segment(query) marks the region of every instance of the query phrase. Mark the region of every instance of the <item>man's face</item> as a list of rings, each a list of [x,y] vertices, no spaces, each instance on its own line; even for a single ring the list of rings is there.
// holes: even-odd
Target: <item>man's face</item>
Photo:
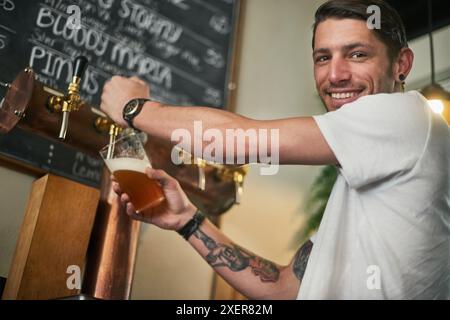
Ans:
[[[345,104],[355,101],[361,96],[379,93],[390,93],[394,91],[395,81],[393,75],[393,69],[389,60],[386,45],[377,38],[373,30],[368,29],[366,22],[353,19],[328,19],[317,25],[313,55],[314,63],[314,72],[317,90],[328,111],[333,111]]]

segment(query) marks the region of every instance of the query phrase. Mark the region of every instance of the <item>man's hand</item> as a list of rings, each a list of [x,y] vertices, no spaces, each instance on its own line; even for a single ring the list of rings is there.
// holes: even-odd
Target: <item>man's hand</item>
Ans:
[[[119,76],[115,76],[106,82],[103,88],[103,92],[101,98],[101,103],[100,108],[115,122],[123,127],[127,127],[127,123],[123,120],[122,113],[123,109],[126,103],[135,98],[150,98],[150,93],[149,86],[142,80],[136,77],[127,78]]]
[[[158,181],[162,187],[166,199],[162,205],[153,209],[149,209],[137,214],[133,205],[130,201],[130,197],[126,194],[122,192],[118,183],[114,181],[113,184],[113,189],[120,197],[121,203],[126,206],[126,211],[128,215],[134,219],[153,224],[163,229],[170,230],[179,230],[193,217],[196,211],[196,207],[191,203],[182,189],[177,180],[172,177],[162,170],[156,170],[151,168],[147,168],[146,173],[148,177]]]

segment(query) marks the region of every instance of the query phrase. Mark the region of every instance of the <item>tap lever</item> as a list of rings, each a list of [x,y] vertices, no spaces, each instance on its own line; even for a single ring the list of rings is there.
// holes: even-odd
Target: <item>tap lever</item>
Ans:
[[[206,161],[203,159],[197,158],[198,174],[199,174],[198,177],[199,177],[198,186],[200,190],[205,191],[206,185],[206,178],[205,173]]]
[[[65,139],[68,127],[69,117],[70,112],[77,111],[80,109],[82,103],[81,98],[79,93],[81,80],[84,74],[88,64],[87,58],[83,56],[79,56],[74,60],[73,67],[73,75],[72,80],[68,87],[68,93],[63,97],[55,95],[51,95],[48,101],[47,106],[51,112],[62,112],[62,121],[59,136],[60,139]]]
[[[68,127],[69,116],[69,112],[67,111],[63,111],[62,116],[62,122],[59,135],[59,139],[65,139]]]
[[[233,179],[235,183],[235,202],[236,204],[240,204],[243,193],[243,185],[244,177],[242,173],[235,170]]]

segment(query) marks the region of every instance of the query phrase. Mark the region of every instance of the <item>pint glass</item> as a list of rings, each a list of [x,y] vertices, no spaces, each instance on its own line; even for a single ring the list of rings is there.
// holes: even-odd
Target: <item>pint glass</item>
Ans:
[[[138,213],[150,208],[154,208],[160,205],[165,199],[161,187],[158,182],[148,177],[145,173],[145,169],[152,166],[141,141],[139,134],[132,133],[124,136],[118,139],[114,142],[101,149],[100,154],[104,160],[110,172],[112,173],[119,184],[123,192],[129,195],[131,203],[134,205],[135,209]]]

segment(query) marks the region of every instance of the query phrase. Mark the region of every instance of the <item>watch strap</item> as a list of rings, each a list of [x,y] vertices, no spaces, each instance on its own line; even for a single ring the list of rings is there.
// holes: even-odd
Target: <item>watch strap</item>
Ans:
[[[206,218],[204,214],[199,210],[198,209],[196,213],[192,218],[192,219],[187,222],[181,229],[176,231],[186,240],[188,240],[191,235],[197,230],[205,219]]]
[[[127,105],[133,101],[136,100],[138,101],[138,108],[136,112],[131,115],[126,115],[128,114],[123,113],[123,118],[127,123],[129,127],[134,129],[137,130],[134,125],[133,122],[134,118],[140,113],[144,104],[149,101],[153,101],[151,99],[145,98],[134,98],[136,99],[132,99],[125,105]]]

